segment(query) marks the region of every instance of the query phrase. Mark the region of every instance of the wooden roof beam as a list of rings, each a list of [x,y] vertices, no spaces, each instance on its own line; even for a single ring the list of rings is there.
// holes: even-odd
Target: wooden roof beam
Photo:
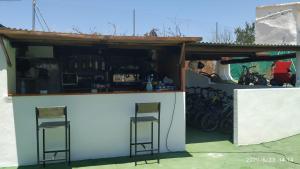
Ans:
[[[244,46],[230,46],[207,45],[209,46],[201,45],[191,45],[186,47],[186,51],[189,52],[195,52],[193,53],[202,52],[217,52],[230,53],[253,52],[259,52],[278,51],[300,51],[300,46],[284,45],[277,46],[269,45],[262,45]]]
[[[290,53],[292,54],[288,54],[273,56],[269,56],[269,55],[253,57],[240,59],[223,60],[222,59],[221,64],[236,64],[243,63],[256,62],[267,61],[271,61],[287,59],[296,58],[296,54],[294,53]]]

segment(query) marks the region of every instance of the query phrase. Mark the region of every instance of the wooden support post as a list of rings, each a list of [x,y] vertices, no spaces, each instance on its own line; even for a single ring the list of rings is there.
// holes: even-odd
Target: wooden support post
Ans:
[[[186,44],[184,43],[183,42],[181,49],[180,59],[179,61],[180,77],[181,91],[185,91],[185,85],[186,81],[185,76],[185,48]]]
[[[3,37],[0,36],[0,45],[4,52],[5,58],[6,56],[7,65],[11,67],[12,64],[7,50],[4,43]]]

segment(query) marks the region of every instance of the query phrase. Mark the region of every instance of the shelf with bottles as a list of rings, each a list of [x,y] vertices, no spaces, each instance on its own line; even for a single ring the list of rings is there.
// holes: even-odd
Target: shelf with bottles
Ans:
[[[103,57],[96,55],[74,55],[66,57],[65,57],[62,62],[63,68],[65,72],[102,72],[106,70],[106,63]]]

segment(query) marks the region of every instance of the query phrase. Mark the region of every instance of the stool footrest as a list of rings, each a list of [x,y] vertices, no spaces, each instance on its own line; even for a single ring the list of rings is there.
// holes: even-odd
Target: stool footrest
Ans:
[[[69,150],[52,150],[50,151],[46,151],[43,153],[54,153],[65,152],[69,152]]]
[[[137,143],[131,143],[131,145],[136,145],[147,144],[151,144],[153,142],[139,142]]]
[[[63,158],[65,159],[50,159],[40,160],[40,162],[44,162],[55,161],[65,161],[67,159]]]
[[[145,152],[158,151],[158,149],[150,149],[146,150],[142,150],[136,151],[137,153],[141,152]]]

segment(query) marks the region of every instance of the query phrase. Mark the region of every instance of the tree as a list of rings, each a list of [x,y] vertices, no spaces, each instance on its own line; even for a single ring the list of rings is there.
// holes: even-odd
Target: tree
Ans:
[[[239,27],[235,28],[235,31],[234,32],[236,36],[236,43],[245,44],[253,44],[255,41],[255,23],[250,23],[246,22],[245,25],[245,27]]]

